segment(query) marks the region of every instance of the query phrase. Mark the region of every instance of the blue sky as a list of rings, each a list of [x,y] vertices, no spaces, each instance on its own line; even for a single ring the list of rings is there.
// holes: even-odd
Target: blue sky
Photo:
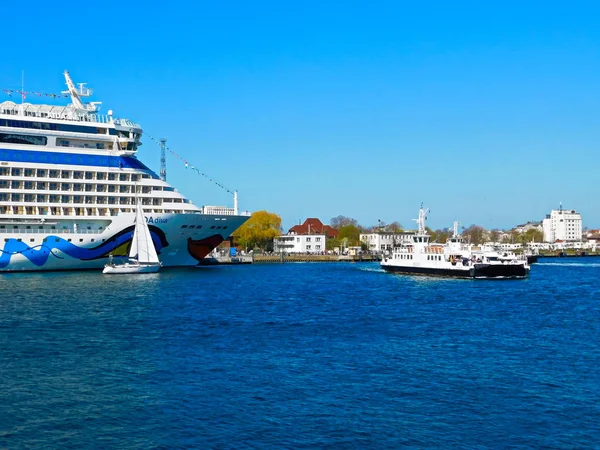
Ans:
[[[85,2],[66,7],[32,0],[22,28],[13,20],[14,39],[4,46],[0,69],[0,89],[20,87],[22,69],[25,73],[25,90],[51,92],[63,89],[62,70],[68,69],[76,81],[87,81],[106,111],[138,121],[150,136],[167,136],[169,147],[221,183],[240,191],[240,206],[251,211],[264,209],[281,214],[286,228],[310,216],[326,221],[340,214],[355,217],[362,225],[398,221],[409,227],[422,201],[431,211],[429,223],[433,228],[449,227],[455,219],[467,225],[507,228],[529,220],[540,220],[559,204],[582,212],[585,227],[600,227],[597,172],[600,161],[600,30],[597,24],[600,4],[581,2],[396,2],[179,2],[158,3],[129,1],[107,5]],[[197,204],[232,204],[230,195],[168,156],[168,180]],[[159,148],[146,137],[138,156],[158,172]],[[23,17],[23,8],[13,4],[3,7],[5,17]]]

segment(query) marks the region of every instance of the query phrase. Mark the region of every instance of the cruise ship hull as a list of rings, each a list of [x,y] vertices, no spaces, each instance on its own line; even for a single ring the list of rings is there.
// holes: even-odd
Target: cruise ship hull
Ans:
[[[111,217],[109,225],[98,230],[92,225],[101,218],[84,217],[74,229],[63,230],[60,226],[53,230],[49,230],[47,225],[29,226],[27,230],[9,231],[0,233],[0,271],[40,271],[102,269],[108,262],[111,254],[117,262],[120,256],[126,259],[133,234],[135,213]],[[156,249],[163,267],[194,266],[248,219],[248,216],[195,214],[145,214]],[[48,219],[37,224],[46,224],[52,219]]]

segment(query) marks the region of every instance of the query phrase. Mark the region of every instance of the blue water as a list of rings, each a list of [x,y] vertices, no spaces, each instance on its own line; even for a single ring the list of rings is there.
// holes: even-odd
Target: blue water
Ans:
[[[376,264],[278,264],[163,271],[153,276],[105,276],[95,273],[0,274],[0,448],[213,448],[217,449],[324,448],[600,448],[600,258],[550,259],[533,266],[530,280],[475,281],[407,277],[382,273]]]

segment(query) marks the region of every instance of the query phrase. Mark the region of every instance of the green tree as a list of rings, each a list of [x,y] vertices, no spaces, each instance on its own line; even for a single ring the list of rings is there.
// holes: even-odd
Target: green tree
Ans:
[[[335,247],[341,248],[342,242],[339,238],[327,238],[326,241],[326,249],[329,250],[334,250]]]
[[[475,245],[479,245],[483,243],[485,236],[485,231],[483,227],[476,225],[471,225],[469,228],[465,229],[462,233],[463,238],[467,241]]]
[[[539,243],[543,242],[543,232],[538,229],[533,228],[528,230],[525,234],[526,239],[526,243],[534,242]]]
[[[345,226],[352,225],[356,227],[359,227],[358,222],[356,219],[341,215],[339,215],[331,219],[330,224],[332,227],[339,230],[341,228]]]
[[[348,225],[340,227],[339,232],[338,239],[342,240],[347,239],[347,245],[351,246],[355,246],[359,245],[360,229],[355,225]]]
[[[501,233],[497,230],[491,230],[489,235],[490,241],[494,242],[498,242],[500,234]]]
[[[430,239],[431,242],[440,243],[445,243],[449,237],[450,235],[449,231],[444,229],[439,229],[434,231],[429,229],[427,226],[426,228],[430,233],[431,238]]]
[[[273,245],[273,239],[281,234],[281,225],[282,221],[280,215],[263,210],[253,213],[249,220],[245,223],[237,230],[233,234],[236,244],[242,247],[246,250],[257,248],[264,250],[271,250]]]
[[[385,229],[386,231],[395,233],[403,231],[403,227],[399,222],[395,221],[390,224],[386,225]]]

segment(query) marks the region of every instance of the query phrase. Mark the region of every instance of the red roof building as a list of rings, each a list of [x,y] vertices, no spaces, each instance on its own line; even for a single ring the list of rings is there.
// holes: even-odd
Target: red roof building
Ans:
[[[337,237],[339,233],[338,230],[328,225],[324,225],[318,218],[307,218],[302,225],[296,225],[289,229],[288,234],[306,235],[313,234],[322,234],[328,237]]]

